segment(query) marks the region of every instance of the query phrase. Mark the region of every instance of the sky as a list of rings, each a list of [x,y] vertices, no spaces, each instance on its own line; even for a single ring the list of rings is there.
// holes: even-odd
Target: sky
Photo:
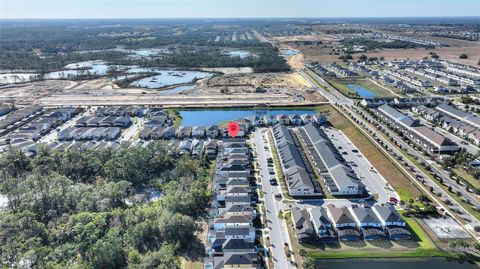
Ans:
[[[270,18],[291,17],[410,17],[463,16],[480,16],[480,0],[0,0],[0,18],[249,18],[264,17]]]

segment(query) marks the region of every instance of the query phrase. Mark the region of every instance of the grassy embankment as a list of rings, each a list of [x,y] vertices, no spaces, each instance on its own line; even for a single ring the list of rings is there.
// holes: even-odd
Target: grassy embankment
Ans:
[[[329,79],[326,81],[330,84],[341,93],[345,96],[351,98],[359,99],[363,98],[356,94],[357,93],[346,85],[350,84],[355,84],[361,86],[370,91],[376,95],[376,97],[395,97],[395,94],[388,90],[374,83],[370,80],[366,78],[337,78],[333,79]]]

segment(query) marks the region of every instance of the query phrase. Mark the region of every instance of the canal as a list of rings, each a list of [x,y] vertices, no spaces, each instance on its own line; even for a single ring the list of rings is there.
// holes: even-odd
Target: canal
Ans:
[[[205,110],[180,110],[178,111],[183,120],[181,125],[186,126],[205,126],[217,124],[228,121],[237,120],[241,118],[253,115],[256,115],[261,117],[265,115],[294,114],[316,114],[317,112],[312,109],[272,110],[264,110],[242,109],[226,109],[218,110],[214,109],[210,110],[209,109]]]
[[[464,262],[464,264],[456,260],[453,260],[437,257],[431,258],[377,258],[373,259],[369,258],[361,259],[321,259],[316,261],[315,268],[320,269],[479,269],[476,265]]]

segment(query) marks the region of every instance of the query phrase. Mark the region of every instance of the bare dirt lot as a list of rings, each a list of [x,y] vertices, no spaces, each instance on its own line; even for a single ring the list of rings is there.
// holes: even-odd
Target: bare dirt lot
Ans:
[[[35,104],[47,106],[84,105],[118,105],[122,104],[139,105],[156,105],[169,107],[186,106],[198,107],[205,106],[246,106],[269,105],[275,106],[294,105],[306,105],[317,104],[325,101],[322,96],[311,90],[311,85],[302,77],[295,73],[269,73],[261,74],[251,73],[246,69],[231,69],[229,74],[214,77],[197,81],[196,88],[177,94],[166,94],[157,89],[133,88],[121,88],[107,78],[79,81],[55,80],[34,82],[1,88],[0,101],[9,101],[14,100],[19,105],[28,105]]]
[[[466,47],[444,47],[431,50],[421,49],[385,49],[381,51],[377,52],[371,52],[366,54],[367,56],[376,57],[383,57],[387,60],[403,59],[418,60],[428,57],[430,52],[434,52],[442,59],[458,63],[476,66],[480,59],[480,44],[476,47],[472,46]],[[468,56],[468,59],[460,59],[459,55],[465,52]]]
[[[419,60],[425,57],[431,57],[430,52],[435,52],[442,59],[450,61],[474,66],[478,66],[480,59],[480,42],[476,42],[441,38],[434,38],[421,36],[420,38],[437,41],[449,45],[449,47],[441,47],[434,49],[426,49],[422,48],[414,49],[383,49],[379,51],[364,53],[370,57],[383,57],[387,60],[400,60],[404,59],[415,60]],[[314,35],[297,37],[293,36],[268,38],[274,45],[280,48],[286,47],[292,49],[302,52],[289,62],[295,69],[297,62],[308,63],[317,61],[324,64],[328,64],[341,61],[338,57],[344,53],[337,55],[332,50],[332,46],[341,45],[342,38],[336,35],[332,35],[324,33],[319,33]],[[459,55],[463,53],[468,54],[468,59],[460,59]],[[353,54],[354,61],[363,53]],[[302,41],[314,41],[306,44]],[[321,43],[316,42],[321,41]]]

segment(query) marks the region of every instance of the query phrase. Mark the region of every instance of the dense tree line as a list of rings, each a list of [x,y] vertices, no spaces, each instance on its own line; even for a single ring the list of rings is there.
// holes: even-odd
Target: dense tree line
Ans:
[[[290,69],[284,58],[280,57],[277,49],[270,46],[262,47],[252,48],[256,55],[243,58],[239,57],[234,57],[224,54],[220,51],[201,50],[199,51],[183,50],[178,52],[174,52],[155,59],[146,59],[136,62],[137,65],[148,67],[168,66],[179,67],[252,67],[255,72],[276,72],[289,71]]]
[[[239,34],[249,30],[245,27],[239,26],[231,26],[221,30],[206,24],[196,24],[192,28],[188,24],[149,22],[149,30],[145,31],[145,22],[137,21],[126,24],[121,20],[118,24],[106,25],[98,22],[86,21],[81,23],[72,21],[61,21],[26,24],[4,23],[0,32],[0,69],[17,69],[32,70],[41,74],[62,69],[65,65],[81,61],[94,60],[102,60],[114,64],[149,66],[200,67],[252,67],[259,72],[284,71],[290,70],[285,61],[269,43],[263,43],[256,40],[243,40],[231,41],[230,37],[235,33]],[[125,51],[113,50],[120,47],[131,49],[165,47],[172,48],[171,52],[160,57],[140,59],[125,57],[129,54]],[[220,53],[225,47],[244,48],[254,52],[260,57],[249,57],[245,58],[233,57]],[[217,37],[225,37],[219,42],[215,41]]]
[[[8,209],[0,214],[0,267],[32,266],[38,268],[180,268],[179,256],[194,257],[204,250],[194,233],[198,228],[198,220],[205,216],[210,198],[208,189],[209,171],[208,163],[203,160],[187,159],[172,155],[163,143],[155,143],[143,148],[124,149],[119,151],[88,151],[70,150],[64,153],[42,148],[36,157],[27,157],[20,152],[13,150],[0,159],[0,169],[1,173],[0,192],[9,198]],[[161,190],[162,195],[159,201],[148,200],[149,190]]]
[[[394,40],[394,41],[389,42],[385,42],[367,39],[351,39],[353,40],[348,40],[344,42],[344,45],[348,47],[353,47],[353,45],[358,45],[365,46],[366,50],[369,51],[380,49],[402,49],[425,48],[435,48],[432,46],[419,44],[407,41]]]

